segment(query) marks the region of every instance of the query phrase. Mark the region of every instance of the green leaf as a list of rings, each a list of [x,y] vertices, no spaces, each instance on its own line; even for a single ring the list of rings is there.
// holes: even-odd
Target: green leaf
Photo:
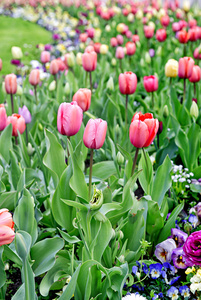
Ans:
[[[15,205],[15,201],[17,194],[17,192],[16,191],[12,191],[10,192],[5,192],[0,195],[0,208],[6,208],[12,211],[13,209],[14,211]]]
[[[170,160],[168,156],[167,155],[162,165],[157,168],[156,174],[154,178],[153,189],[151,194],[152,200],[158,203],[160,209],[164,198],[165,194],[170,187],[172,182],[170,172],[172,168],[172,165]]]
[[[76,236],[71,236],[67,233],[63,231],[58,228],[59,231],[61,235],[68,243],[72,244],[80,242],[80,239]]]
[[[168,219],[167,223],[165,225],[162,229],[158,238],[158,242],[156,243],[159,243],[167,239],[171,234],[171,228],[174,228],[175,226],[175,222],[178,215],[180,213],[184,206],[184,203],[182,203],[175,207],[175,208],[172,212],[169,218]]]
[[[88,208],[84,205],[78,202],[64,199],[61,199],[64,203],[68,205],[78,209],[82,211],[88,211]]]
[[[153,179],[153,168],[152,163],[149,156],[147,152],[143,151],[143,153],[141,156],[141,158],[138,165],[138,170],[142,170],[142,171],[139,175],[139,180],[142,187],[144,191],[147,195],[150,195],[152,193]]]
[[[111,176],[116,174],[116,169],[115,165],[113,161],[103,161],[105,162],[100,162],[93,165],[92,170],[92,172],[93,176],[102,180],[106,180],[107,179]],[[89,168],[87,173],[88,175],[89,173]]]
[[[33,261],[34,259],[34,263],[32,267],[36,277],[37,276],[40,275],[49,270],[54,265],[55,261],[55,256],[58,251],[64,246],[64,242],[61,238],[57,237],[53,238],[47,238],[35,244],[31,249],[31,257]]]
[[[24,165],[27,167],[28,167],[32,166],[30,164],[30,158],[28,154],[27,147],[25,143],[24,139],[23,139],[21,134],[18,134],[18,138],[20,143],[20,148],[22,160],[24,161]]]
[[[73,274],[71,279],[67,287],[60,298],[58,299],[61,300],[70,300],[72,297],[74,293],[77,282],[77,278],[78,278],[81,266],[81,263],[77,268]]]
[[[163,218],[160,211],[158,203],[153,201],[154,200],[148,200],[148,207],[147,222],[146,229],[147,233],[151,236],[155,233],[156,234],[163,228],[164,224]]]
[[[31,300],[35,299],[35,286],[34,275],[27,257],[24,263],[23,262],[22,272],[23,276],[23,280],[25,284],[25,299],[27,300]]]
[[[0,157],[4,157],[3,158],[8,164],[9,162],[10,157],[9,150],[13,151],[11,150],[13,149],[12,142],[12,126],[10,123],[3,131],[0,136]]]
[[[64,150],[57,140],[53,133],[46,129],[45,132],[46,141],[47,145],[47,151],[44,157],[43,162],[46,167],[50,169],[52,177],[53,177],[55,187],[58,185],[59,179],[61,176],[66,167],[65,160],[65,154]]]
[[[4,247],[0,247],[0,288],[2,288],[6,281],[6,274],[4,268],[4,264],[2,260],[3,248]]]
[[[29,254],[31,246],[31,244],[32,240],[30,235],[27,232],[23,231],[17,231],[15,235],[15,247],[18,254],[20,256],[24,263],[26,259]]]
[[[17,158],[13,151],[10,150],[9,152],[10,154],[10,162],[11,160],[10,167],[6,170],[8,170],[10,182],[11,182],[14,189],[17,190],[17,186],[19,178],[22,172],[22,171],[19,167],[18,159]]]

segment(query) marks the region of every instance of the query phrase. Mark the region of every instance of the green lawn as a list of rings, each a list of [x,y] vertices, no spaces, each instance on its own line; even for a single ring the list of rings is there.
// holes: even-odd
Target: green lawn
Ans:
[[[39,59],[40,57],[39,50],[35,48],[37,44],[41,43],[43,44],[50,43],[52,39],[52,34],[36,24],[25,21],[21,19],[15,19],[8,17],[4,16],[0,16],[0,35],[1,39],[0,46],[0,57],[3,63],[3,67],[0,74],[7,74],[15,71],[15,66],[11,65],[10,62],[12,58],[11,51],[11,46],[16,46],[21,47],[22,51],[24,55],[21,61],[25,64],[27,64],[33,59]]]

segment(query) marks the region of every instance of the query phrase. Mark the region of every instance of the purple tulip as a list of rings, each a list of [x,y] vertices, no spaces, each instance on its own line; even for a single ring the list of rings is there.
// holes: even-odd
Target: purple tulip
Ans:
[[[151,48],[150,50],[149,48],[149,53],[150,57],[154,57],[155,55],[155,50]]]
[[[23,116],[25,120],[26,125],[27,124],[30,123],[32,119],[31,114],[26,106],[25,105],[21,108],[19,107],[18,111],[19,115]]]
[[[181,247],[174,249],[172,253],[172,258],[174,266],[178,269],[186,269],[187,267],[183,251],[183,248]]]
[[[186,262],[187,266],[191,267],[189,266],[197,265],[201,266],[201,230],[199,231],[193,232],[187,239],[183,246],[184,255]]]
[[[172,251],[176,248],[176,244],[174,240],[171,238],[168,239],[156,245],[156,248],[154,253],[157,258],[163,263],[166,262],[170,262],[171,260]]]
[[[11,62],[11,64],[18,66],[22,65],[21,64],[20,60],[14,59],[12,59]]]
[[[177,247],[179,247],[183,246],[183,245],[188,237],[188,234],[184,232],[179,229],[175,228],[172,228],[171,231],[171,238],[174,239],[175,243],[176,242]]]
[[[52,45],[48,44],[46,44],[44,48],[45,51],[51,51],[52,47]]]

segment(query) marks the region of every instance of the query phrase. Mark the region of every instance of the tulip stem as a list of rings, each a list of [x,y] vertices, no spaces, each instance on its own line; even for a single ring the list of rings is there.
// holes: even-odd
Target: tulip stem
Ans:
[[[36,105],[38,105],[37,91],[37,86],[34,86],[34,96],[35,94]]]
[[[11,94],[11,104],[12,114],[14,114],[14,107],[13,94]]]
[[[137,161],[137,159],[139,151],[140,148],[136,148],[135,156],[134,157],[132,169],[131,176],[134,174],[135,169]]]
[[[170,82],[169,83],[171,89],[172,83],[172,77],[170,77]]]
[[[187,47],[185,43],[184,42],[183,53],[183,57],[187,56],[186,55],[186,53]]]
[[[126,94],[126,101],[125,114],[125,130],[127,130],[127,114],[128,100],[128,94]]]
[[[56,91],[57,89],[57,74],[55,74],[54,77],[54,79],[56,83]]]
[[[92,92],[92,72],[89,72],[90,80],[90,84],[91,94]]]
[[[26,130],[25,128],[26,136],[26,143],[28,146],[28,127],[27,129],[28,124],[26,124]]]
[[[69,158],[70,156],[68,144],[70,140],[70,136],[67,136],[67,163],[69,166]]]
[[[89,201],[91,198],[91,192],[92,178],[92,173],[93,159],[93,149],[91,149],[90,156],[90,164],[89,179]]]
[[[119,66],[122,73],[123,73],[122,62],[121,58],[120,60],[119,58]]]
[[[152,107],[154,110],[154,92],[152,92]]]
[[[17,135],[16,137],[15,135],[15,144],[18,145]]]
[[[196,83],[194,81],[194,96],[196,99]]]
[[[181,98],[181,104],[185,101],[186,87],[186,78],[184,78],[184,82],[183,93],[183,98]]]

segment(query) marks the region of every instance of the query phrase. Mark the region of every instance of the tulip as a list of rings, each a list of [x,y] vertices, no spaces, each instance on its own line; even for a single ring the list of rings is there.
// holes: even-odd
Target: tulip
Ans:
[[[102,43],[94,43],[94,50],[96,53],[100,53],[100,49],[102,45],[100,44]],[[107,47],[108,47],[108,46],[107,45]],[[108,49],[107,50],[108,52]]]
[[[80,89],[75,93],[73,97],[73,101],[78,102],[76,103],[80,106],[83,111],[83,112],[88,110],[90,106],[91,102],[91,90],[86,88],[81,88],[83,89]]]
[[[84,52],[87,53],[93,52],[94,50],[94,49],[93,45],[90,45],[86,47]]]
[[[117,38],[118,45],[122,45],[124,41],[123,36],[121,35],[117,35],[116,40]]]
[[[21,115],[17,114],[12,114],[12,116],[9,116],[7,119],[7,125],[12,124],[12,136],[13,136],[17,137],[18,135],[18,131],[19,131],[21,135],[25,130],[26,127],[25,120]]]
[[[66,66],[72,68],[75,64],[75,57],[73,52],[65,54],[64,58],[64,62]]]
[[[31,85],[35,86],[39,84],[40,80],[40,71],[37,69],[33,69],[35,70],[32,70],[29,76],[29,81]]]
[[[59,70],[60,71],[62,72],[66,70],[67,68],[65,64],[61,58],[58,58],[56,59],[58,64]]]
[[[146,26],[148,25],[144,26],[144,34],[147,39],[149,39],[153,37],[154,33],[154,28],[150,26]]]
[[[94,38],[95,30],[94,28],[89,28],[86,30],[89,38],[93,39]]]
[[[162,28],[163,29],[158,29],[156,32],[156,39],[160,42],[162,42],[166,40],[167,36],[166,30]]]
[[[18,112],[18,114],[22,116],[24,118],[25,122],[25,124],[26,124],[30,123],[32,119],[31,114],[27,107],[25,105],[21,108],[22,107],[19,107]]]
[[[13,97],[13,93],[14,95],[17,91],[17,78],[15,74],[8,74],[7,76],[6,74],[5,81],[5,87],[6,93],[11,95],[11,101],[12,113],[14,113],[14,108]]]
[[[85,43],[88,37],[88,34],[86,33],[81,33],[79,37],[80,42]]]
[[[121,93],[126,95],[126,99],[125,116],[125,128],[127,128],[127,114],[128,96],[129,94],[133,94],[135,92],[137,85],[137,78],[136,74],[135,74],[131,72],[124,72],[126,73],[121,73],[119,76],[119,88]]]
[[[199,66],[195,65],[194,64],[191,76],[188,78],[190,82],[196,83],[194,82],[199,82],[201,78],[201,70]]]
[[[169,59],[165,66],[165,75],[168,77],[173,78],[171,77],[176,77],[178,74],[178,61],[177,61],[173,59]]]
[[[94,51],[93,51],[89,53],[87,52],[85,52],[82,56],[82,64],[85,71],[90,72],[90,83],[91,93],[92,91],[92,77],[91,72],[95,70],[97,65],[97,53]]]
[[[43,64],[44,64],[50,61],[50,52],[46,51],[42,51],[41,54],[41,55],[40,59]]]
[[[0,57],[0,72],[2,69],[2,59]]]
[[[126,46],[126,51],[127,55],[131,56],[134,55],[135,51],[136,51],[136,47],[135,43],[131,42],[127,42],[125,46]]]
[[[0,131],[1,131],[6,127],[7,119],[6,108],[5,110],[4,104],[0,104]]]
[[[101,54],[107,54],[108,50],[108,45],[103,44],[101,45],[99,50]]]
[[[141,112],[137,112],[139,113],[135,113],[132,119],[129,131],[130,142],[137,148],[136,151],[133,163],[132,171],[132,175],[133,175],[136,163],[139,150],[139,148],[148,147],[153,141],[158,131],[159,125],[158,119],[154,119],[152,114],[151,113],[147,113],[143,115]]]
[[[196,120],[197,119],[199,115],[199,111],[197,103],[194,101],[192,101],[192,104],[190,110],[190,114],[192,117],[192,118]]]
[[[10,228],[10,227],[3,225],[1,226],[0,227],[0,246],[4,245],[9,244],[13,241],[15,237],[15,233],[14,233],[13,229]]]
[[[158,88],[158,78],[156,76],[152,75],[148,76],[145,76],[143,80],[144,80],[143,83],[144,83],[144,87],[147,92],[151,92],[152,94],[152,105],[154,108],[154,101],[153,92],[157,90]]]
[[[181,102],[182,104],[185,98],[186,86],[186,78],[190,78],[192,74],[193,71],[194,61],[191,57],[182,57],[184,58],[180,58],[179,61],[178,75],[179,77],[184,79],[184,90],[183,99],[181,99]]]
[[[181,30],[181,26],[180,26],[179,22],[175,22],[173,23],[172,24],[172,28],[173,32],[176,32]]]
[[[12,229],[14,228],[14,224],[11,213],[10,213],[8,209],[4,208],[2,209],[0,209],[0,226],[6,226],[11,228]]]
[[[117,47],[118,46],[118,42],[116,38],[114,37],[113,36],[110,40],[110,45],[113,47]]]
[[[56,75],[59,71],[59,65],[57,59],[55,59],[51,61],[49,69],[51,74],[54,75]]]
[[[82,55],[84,55],[80,52],[78,52],[76,56],[76,63],[81,66],[82,66]]]
[[[177,35],[177,37],[179,41],[179,42],[184,44],[188,42],[189,38],[189,33],[184,30],[180,30]]]
[[[115,53],[116,58],[121,59],[119,60],[123,59],[125,54],[124,55],[124,51],[123,47],[120,46],[116,48],[116,55]]]
[[[166,16],[162,16],[160,20],[162,26],[167,27],[169,25],[170,21],[170,19],[168,15],[164,15]]]
[[[201,51],[200,47],[199,47],[195,49],[193,55],[195,59],[201,60]]]
[[[110,77],[108,81],[107,82],[106,88],[110,91],[114,91],[114,84],[113,77]]]
[[[20,60],[23,56],[22,51],[20,47],[16,47],[14,45],[11,49],[13,59],[17,59]]]
[[[104,143],[106,135],[107,129],[107,122],[101,119],[90,119],[87,124],[84,131],[83,140],[84,144],[87,148],[91,149],[90,160],[89,182],[89,200],[91,196],[92,171],[93,159],[93,149],[98,149],[102,147]]]

